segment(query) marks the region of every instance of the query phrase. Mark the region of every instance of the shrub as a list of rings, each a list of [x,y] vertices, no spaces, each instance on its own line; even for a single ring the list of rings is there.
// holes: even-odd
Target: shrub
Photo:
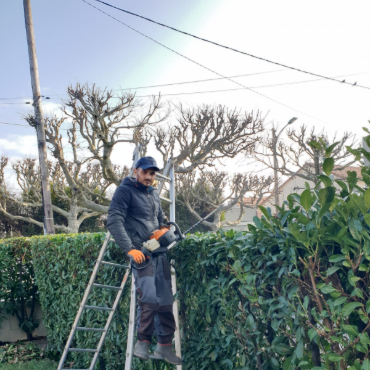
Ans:
[[[34,268],[32,260],[30,245],[30,238],[16,238],[0,240],[0,308],[0,312],[15,315],[18,319],[20,328],[27,333],[27,339],[32,339],[32,333],[39,325],[39,321],[34,316],[34,312],[35,304],[38,299],[38,290],[34,280]]]
[[[334,165],[331,155],[334,146],[328,147],[322,142],[315,142],[311,145],[321,146],[327,156],[323,164],[324,173],[320,177],[320,181],[313,190],[306,183],[306,190],[300,195],[293,193],[273,217],[270,209],[261,208],[263,215],[260,219],[256,217],[248,232],[244,234],[232,231],[201,235],[189,236],[173,253],[178,265],[181,314],[183,319],[186,368],[209,369],[341,369],[370,369],[370,315],[370,213],[370,167],[363,167],[361,173],[366,188],[359,186],[356,172],[349,170],[347,183],[335,180],[330,176]],[[355,150],[354,155],[364,154],[361,150]]]
[[[188,237],[174,252],[179,273],[179,295],[184,336],[183,344],[185,369],[258,369],[281,368],[285,357],[294,353],[294,347],[290,344],[288,335],[295,336],[301,326],[301,317],[294,318],[295,308],[298,302],[295,296],[297,288],[295,282],[278,273],[281,267],[289,268],[290,253],[289,248],[280,248],[275,242],[268,245],[258,243],[253,234],[222,230],[215,234],[200,234]]]
[[[104,233],[92,234],[59,235],[44,237],[35,237],[32,241],[32,250],[34,263],[36,267],[36,279],[40,292],[40,300],[44,315],[43,319],[48,332],[48,339],[58,353],[62,352],[75,318],[101,246],[104,239]],[[127,328],[127,323],[123,322],[122,314],[127,308],[127,299],[123,299],[112,323],[111,329],[108,334],[101,355],[101,362],[107,362],[107,367],[120,365],[124,359]],[[87,302],[88,305],[112,307],[116,291],[94,288]],[[108,314],[102,311],[90,310],[84,310],[79,326],[103,328]],[[79,348],[97,348],[97,343],[102,333],[97,332],[85,332],[77,331],[72,346]],[[102,266],[96,282],[108,285],[118,286],[122,278],[123,271],[115,268]],[[85,368],[92,354],[71,353],[67,359],[74,362],[73,368]],[[106,259],[123,260],[123,254],[112,242]]]
[[[323,141],[310,143],[326,153],[320,182],[312,190],[307,183],[302,195],[291,194],[274,216],[270,210],[261,207],[263,217],[254,219],[255,223],[248,232],[220,231],[216,233],[190,235],[171,252],[176,264],[183,336],[184,369],[231,369],[250,370],[291,369],[361,370],[370,369],[370,212],[370,167],[362,167],[361,174],[364,184],[360,185],[356,172],[348,172],[347,182],[334,180],[331,174],[334,164],[331,154],[336,144],[329,147]],[[105,234],[79,234],[74,236],[62,235],[31,238],[30,245],[45,323],[49,331],[49,338],[58,354],[62,352]],[[126,288],[101,355],[100,369],[118,369],[123,367],[126,345],[129,292]],[[123,272],[105,266],[97,281],[109,285],[119,285]],[[95,348],[99,335],[95,333],[77,332],[73,346]],[[81,326],[102,327],[105,313],[87,311],[82,318]],[[100,291],[90,297],[89,305],[112,305],[114,292]],[[142,370],[172,368],[162,363],[143,363],[135,359],[134,368]],[[123,252],[112,242],[106,259],[119,262],[124,260]],[[87,356],[73,353],[68,360],[75,367],[87,366]],[[370,159],[370,153],[350,149],[358,159],[362,153]],[[370,136],[365,138],[370,147]]]
[[[43,319],[48,332],[48,339],[55,353],[55,357],[59,359],[70,332],[88,282],[105,237],[103,233],[93,234],[58,235],[43,237],[36,237],[32,239],[32,251],[37,283],[40,291],[40,300],[44,315]],[[127,338],[130,294],[130,281],[128,281],[117,310],[115,314],[101,352],[97,368],[110,370],[123,368],[125,362]],[[101,266],[95,282],[106,285],[119,286],[126,270],[112,267]],[[117,292],[107,289],[93,288],[86,305],[112,307]],[[103,311],[89,310],[84,310],[78,326],[98,328],[104,328],[108,313]],[[75,348],[97,348],[101,333],[95,332],[77,331],[71,346]],[[91,361],[93,355],[72,352],[68,356],[67,364],[73,364],[73,368],[87,368]],[[124,252],[114,243],[110,241],[104,260],[123,264],[125,260]],[[134,359],[134,365],[135,369],[149,370],[153,364],[146,364]],[[171,368],[161,363],[158,369],[166,369]]]

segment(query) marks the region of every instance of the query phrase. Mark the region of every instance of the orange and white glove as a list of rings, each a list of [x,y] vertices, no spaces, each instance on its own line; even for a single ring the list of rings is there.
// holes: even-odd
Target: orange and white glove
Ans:
[[[144,262],[145,261],[145,257],[143,253],[141,251],[134,249],[131,250],[131,251],[126,254],[130,255],[133,258],[136,263],[140,264]]]

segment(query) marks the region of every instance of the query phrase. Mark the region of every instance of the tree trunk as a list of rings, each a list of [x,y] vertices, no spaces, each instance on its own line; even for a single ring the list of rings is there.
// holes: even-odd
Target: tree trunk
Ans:
[[[79,212],[77,204],[77,200],[73,199],[71,201],[69,212],[68,211],[69,215],[67,217],[68,223],[69,233],[78,233],[79,229],[80,223],[78,220],[78,214]]]
[[[78,233],[80,224],[77,219],[77,215],[74,215],[74,214],[67,218],[68,219],[68,223],[69,233]]]

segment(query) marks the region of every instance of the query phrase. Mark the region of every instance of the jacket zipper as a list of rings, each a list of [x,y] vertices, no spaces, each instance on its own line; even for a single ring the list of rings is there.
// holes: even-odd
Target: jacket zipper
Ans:
[[[150,204],[152,213],[152,219],[154,222],[155,211],[154,207],[155,208],[153,200],[149,193],[147,193],[147,197],[148,196],[150,200]]]

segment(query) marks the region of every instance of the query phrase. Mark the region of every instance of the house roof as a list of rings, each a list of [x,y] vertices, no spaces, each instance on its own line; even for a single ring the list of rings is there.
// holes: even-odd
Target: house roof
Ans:
[[[346,179],[348,175],[347,174],[348,171],[355,171],[357,175],[357,177],[360,177],[361,175],[361,167],[349,166],[342,170],[337,170],[334,168],[332,172],[333,175],[338,179]]]
[[[335,166],[332,172],[333,176],[337,179],[346,179],[348,175],[347,174],[348,171],[355,171],[357,175],[357,177],[361,176],[361,167],[355,166],[349,166],[344,169],[340,170],[336,170],[335,168],[339,168],[342,166]],[[296,176],[292,176],[285,180],[279,187],[279,191],[285,187],[288,183],[294,180]],[[264,198],[260,203],[262,205],[266,203],[269,200],[274,197],[274,193],[271,193],[268,197]],[[306,167],[313,167],[313,163],[307,163],[303,166]],[[301,170],[297,172],[301,172],[303,170]]]
[[[244,203],[249,206],[255,206],[257,203],[258,198],[254,197],[244,197],[243,200]],[[239,203],[236,203],[234,207],[238,208],[240,207]],[[260,202],[260,205],[262,201],[263,203],[265,198],[266,200],[266,197],[263,197]]]

